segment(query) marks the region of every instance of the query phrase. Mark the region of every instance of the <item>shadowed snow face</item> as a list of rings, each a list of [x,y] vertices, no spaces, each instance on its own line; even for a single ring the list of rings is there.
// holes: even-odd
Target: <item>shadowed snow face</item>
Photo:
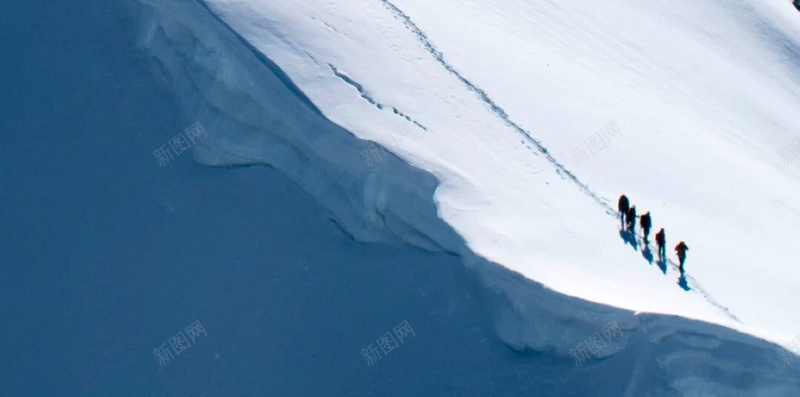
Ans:
[[[0,262],[4,263],[0,295],[6,303],[3,354],[10,359],[4,385],[9,395],[311,395],[424,394],[524,395],[793,395],[798,389],[796,367],[784,367],[773,345],[717,326],[657,315],[639,315],[561,294],[474,255],[527,261],[525,276],[596,298],[624,302],[637,287],[671,307],[704,305],[693,314],[718,311],[699,296],[686,294],[669,278],[667,296],[657,287],[667,279],[619,239],[597,189],[575,185],[583,176],[558,174],[554,161],[570,168],[554,151],[549,158],[533,139],[524,144],[501,116],[516,120],[509,104],[488,88],[483,92],[504,111],[492,107],[474,90],[486,84],[469,72],[458,72],[473,88],[444,67],[385,3],[330,3],[326,6],[376,23],[348,27],[347,19],[321,18],[298,3],[255,24],[270,33],[269,61],[239,40],[196,2],[153,2],[152,7],[122,8],[111,2],[83,8],[32,1],[8,6],[0,42],[13,61],[1,64],[10,105],[0,108],[6,139],[0,147],[2,185],[14,187],[0,193]],[[296,33],[307,26],[291,18],[297,10],[316,16],[312,26],[346,35],[338,46]],[[186,150],[171,139],[197,121],[207,134]],[[152,153],[165,144],[175,155],[163,168]],[[152,351],[167,342],[174,354],[163,366]],[[392,134],[399,122],[415,127],[414,120],[422,127],[401,139]],[[383,356],[370,364],[360,353],[372,344]],[[401,340],[396,328],[405,321],[413,328],[413,337]],[[390,151],[374,155],[371,142],[356,137],[373,137]],[[392,68],[357,63],[384,57]],[[347,59],[358,46],[374,56]],[[347,4],[364,4],[366,14],[353,13]],[[189,331],[194,321],[203,325],[202,336]],[[398,51],[396,57],[377,50],[387,45]],[[395,77],[375,79],[370,69]],[[523,121],[514,121],[526,131],[538,131]],[[627,137],[606,150],[623,149]],[[592,263],[580,261],[588,253],[597,255]],[[644,196],[630,194],[640,209]],[[396,348],[382,337],[395,334]],[[466,168],[459,155],[476,164]],[[492,175],[502,189],[485,181]],[[592,160],[603,163],[604,150]]]

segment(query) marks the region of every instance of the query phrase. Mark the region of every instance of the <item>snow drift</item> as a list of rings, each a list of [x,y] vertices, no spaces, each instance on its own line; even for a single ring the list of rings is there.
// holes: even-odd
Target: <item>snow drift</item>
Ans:
[[[564,102],[524,98],[505,109],[492,96],[508,99],[520,93],[502,86],[484,91],[485,78],[478,83],[452,65],[404,11],[389,2],[325,3],[210,1],[209,7],[193,1],[165,2],[142,0],[149,10],[141,25],[141,45],[152,54],[157,70],[173,86],[187,113],[203,123],[210,135],[195,152],[196,161],[215,166],[262,164],[280,169],[333,212],[342,229],[358,240],[404,243],[458,254],[500,298],[495,325],[499,336],[519,354],[534,352],[557,358],[559,368],[574,368],[568,350],[611,320],[617,321],[626,337],[605,358],[590,365],[632,395],[753,395],[790,395],[800,390],[797,369],[782,366],[775,345],[716,325],[658,314],[638,314],[623,309],[683,315],[781,339],[791,331],[775,325],[775,315],[760,322],[753,308],[725,294],[725,287],[707,289],[726,298],[716,301],[699,293],[686,293],[649,266],[619,240],[607,197],[623,189],[599,177],[617,165],[596,160],[595,172],[584,171],[593,183],[582,182],[564,159],[568,146],[552,149],[576,136],[588,135],[610,119],[599,102],[593,117],[579,118],[569,129],[562,117],[549,118],[545,129],[565,136],[562,140],[535,134],[515,121],[523,105],[532,112],[564,112]],[[691,228],[699,210],[680,217],[690,200],[676,200],[672,211],[665,204],[658,214],[673,220],[667,232]],[[361,155],[371,144],[375,140],[395,153],[368,167]],[[797,278],[786,277],[768,298],[776,314],[791,302],[780,302]],[[478,69],[492,67],[491,57],[462,54],[472,73],[485,77]],[[635,203],[654,203],[658,200],[645,194],[650,184],[630,184]],[[400,142],[386,137],[398,127],[410,129],[412,138]],[[623,131],[637,130],[639,114],[618,122]],[[639,144],[634,137],[618,143],[620,154]],[[788,186],[779,196],[788,203],[797,190]],[[741,325],[724,308],[726,304],[745,321]],[[783,218],[782,230],[792,231],[791,218]],[[631,171],[620,180],[637,180],[638,174]],[[485,9],[462,9],[490,16]],[[792,179],[791,170],[777,178]],[[789,135],[775,133],[777,142]],[[794,122],[786,117],[783,130]],[[566,84],[563,76],[552,84]],[[520,271],[527,279],[504,268]]]

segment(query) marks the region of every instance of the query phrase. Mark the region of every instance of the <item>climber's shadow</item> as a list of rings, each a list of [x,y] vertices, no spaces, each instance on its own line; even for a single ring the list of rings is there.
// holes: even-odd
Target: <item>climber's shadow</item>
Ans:
[[[678,280],[678,285],[683,289],[686,291],[690,291],[691,290],[686,279],[684,274],[682,272]]]
[[[626,244],[630,244],[633,248],[633,249],[638,251],[638,242],[637,242],[635,234],[633,232],[625,230],[626,229],[620,229],[619,232],[620,237],[621,237]]]
[[[654,260],[653,254],[650,248],[649,244],[644,244],[644,249],[643,247],[642,253],[643,257],[648,261],[648,263],[652,264]]]
[[[667,266],[666,259],[662,258],[658,260],[657,259],[656,263],[659,268],[662,272],[662,273],[666,275],[667,271]]]

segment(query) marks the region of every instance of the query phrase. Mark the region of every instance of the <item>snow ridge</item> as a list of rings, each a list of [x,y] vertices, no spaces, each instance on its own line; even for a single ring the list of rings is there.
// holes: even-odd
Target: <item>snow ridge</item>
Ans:
[[[188,118],[201,120],[210,134],[195,154],[196,161],[211,166],[262,165],[276,167],[328,207],[341,226],[354,239],[371,242],[405,242],[432,249],[441,249],[462,256],[465,265],[480,276],[486,295],[490,297],[498,336],[518,357],[533,356],[542,368],[578,382],[605,382],[627,386],[628,395],[711,395],[722,389],[730,396],[767,395],[788,395],[799,388],[795,368],[782,368],[773,344],[724,327],[674,316],[640,314],[564,295],[475,255],[458,235],[438,216],[432,197],[438,183],[430,173],[418,170],[393,155],[378,167],[368,168],[358,161],[358,151],[370,144],[314,112],[269,66],[271,62],[247,45],[244,50],[226,29],[212,27],[205,12],[197,12],[195,2],[166,3],[155,0],[139,0],[152,10],[149,20],[143,23],[143,47],[160,61]],[[611,320],[616,321],[626,336],[599,358],[577,369],[568,353],[576,345]],[[554,395],[568,395],[574,390],[568,382],[543,387]],[[598,389],[598,395],[620,395]]]
[[[409,16],[388,0],[380,0],[395,16],[401,19],[406,27],[412,32],[439,64],[460,81],[471,91],[477,95],[487,106],[491,112],[501,119],[510,127],[536,147],[546,160],[556,168],[556,172],[563,178],[572,182],[584,193],[590,197],[610,216],[615,218],[618,214],[608,199],[600,196],[581,181],[560,162],[556,159],[544,145],[528,131],[513,121],[501,106],[496,103],[486,92],[461,74],[451,64],[446,61],[443,53],[439,51],[424,32],[413,22]],[[728,317],[737,322],[742,323],[730,310],[719,303],[703,288],[697,280],[689,275],[686,279],[695,291],[711,304],[716,307]],[[672,269],[678,270],[677,264],[668,259]],[[644,242],[639,239],[640,243]]]

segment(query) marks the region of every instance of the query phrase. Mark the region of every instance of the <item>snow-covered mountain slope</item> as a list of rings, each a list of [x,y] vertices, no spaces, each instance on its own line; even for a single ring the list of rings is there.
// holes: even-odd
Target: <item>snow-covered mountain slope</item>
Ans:
[[[290,39],[285,30],[303,25],[290,17],[293,12],[316,14],[302,5],[264,6],[265,15],[248,8],[236,8],[239,21],[252,21],[236,28],[242,37],[235,36],[195,1],[140,0],[148,11],[142,21],[140,45],[150,53],[187,114],[202,121],[210,135],[195,148],[195,159],[209,165],[268,164],[285,174],[332,211],[344,231],[360,241],[407,242],[427,249],[454,252],[483,280],[482,294],[497,295],[492,307],[494,330],[513,352],[513,365],[492,365],[496,377],[521,376],[519,368],[558,376],[554,383],[533,376],[530,390],[558,395],[791,395],[799,390],[797,368],[783,366],[773,344],[718,326],[671,316],[637,313],[564,295],[564,291],[602,302],[617,301],[619,306],[673,311],[742,328],[720,304],[698,292],[699,280],[688,280],[693,292],[686,293],[652,265],[648,266],[619,239],[610,205],[596,191],[581,184],[562,161],[540,149],[541,141],[518,135],[528,133],[499,110],[497,102],[449,65],[419,45],[420,31],[408,30],[392,8],[378,7],[347,11],[360,18],[377,21],[373,31],[352,21],[350,35],[363,34],[359,40],[342,38],[338,49],[300,40],[313,32]],[[596,360],[576,369],[568,352],[599,328],[614,319],[626,335]],[[376,73],[395,89],[375,88],[354,75],[360,64],[342,55],[360,53]],[[383,143],[397,153],[383,156],[368,167],[361,155],[371,144],[351,134],[351,129]],[[546,280],[546,288],[484,260],[494,252],[523,262],[522,272],[533,281]],[[386,52],[369,36],[377,31],[389,35]],[[384,135],[394,128],[414,128],[408,136]],[[251,30],[262,32],[262,41],[245,38]],[[593,250],[598,256],[589,262],[582,250]],[[222,18],[233,8],[215,9]],[[334,25],[321,24],[321,32],[329,32]],[[341,13],[339,23],[347,25],[348,17]],[[481,233],[462,228],[475,224]],[[436,206],[430,201],[435,189]],[[525,394],[524,389],[506,394]]]
[[[565,294],[636,311],[676,314],[731,326],[783,343],[800,332],[800,318],[789,315],[799,299],[800,275],[789,249],[798,231],[798,169],[782,165],[778,153],[800,129],[797,64],[800,16],[787,2],[725,2],[663,1],[642,3],[575,1],[570,3],[513,1],[315,1],[211,0],[208,7],[261,53],[268,54],[326,116],[360,137],[380,143],[415,166],[433,173],[442,183],[435,194],[440,216],[467,241],[474,252]],[[674,268],[665,274],[622,240],[610,213],[621,192],[627,193],[639,210],[652,211],[656,230],[665,226],[669,249],[682,239],[691,247],[687,262],[689,294],[678,286]],[[620,132],[580,165],[573,162],[572,152],[613,121]],[[408,131],[405,140],[392,139],[398,129]],[[350,160],[368,165],[358,152]]]

